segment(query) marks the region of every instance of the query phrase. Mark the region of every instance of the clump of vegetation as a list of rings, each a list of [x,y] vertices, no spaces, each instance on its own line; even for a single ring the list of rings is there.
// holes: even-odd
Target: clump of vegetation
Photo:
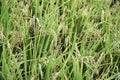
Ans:
[[[114,79],[116,80],[120,79],[120,72],[119,68],[120,68],[119,62],[120,58],[119,54],[120,52],[120,9],[119,7],[120,3],[116,1],[111,4],[112,0],[1,0],[0,3],[0,80],[110,80]]]

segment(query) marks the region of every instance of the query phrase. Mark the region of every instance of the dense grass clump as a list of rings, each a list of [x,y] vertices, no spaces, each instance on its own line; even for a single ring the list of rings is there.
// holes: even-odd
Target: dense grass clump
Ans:
[[[119,80],[120,78],[120,38],[120,4],[117,0],[113,3],[112,0],[0,0],[0,80]]]

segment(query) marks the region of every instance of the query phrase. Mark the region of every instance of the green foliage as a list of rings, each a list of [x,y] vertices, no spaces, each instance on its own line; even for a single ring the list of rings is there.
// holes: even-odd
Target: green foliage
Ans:
[[[103,80],[120,79],[119,61],[120,59],[119,52],[120,54],[120,21],[119,16],[120,18],[120,14],[119,1],[110,8],[111,2],[108,0],[52,0],[0,0],[0,80]]]

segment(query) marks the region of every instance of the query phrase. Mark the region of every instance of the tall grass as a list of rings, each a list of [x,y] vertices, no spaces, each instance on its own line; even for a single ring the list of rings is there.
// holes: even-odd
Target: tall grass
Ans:
[[[119,61],[120,59],[119,52],[120,54],[120,14],[119,1],[110,8],[111,0],[56,0],[0,0],[0,80],[103,80],[120,79]]]

